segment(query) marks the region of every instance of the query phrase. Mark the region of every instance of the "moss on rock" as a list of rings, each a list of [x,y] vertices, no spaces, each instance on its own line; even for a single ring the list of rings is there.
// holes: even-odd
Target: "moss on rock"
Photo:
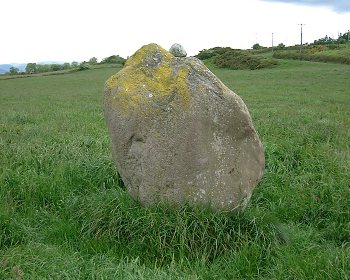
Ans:
[[[152,111],[165,101],[165,99],[172,95],[176,95],[182,106],[188,107],[190,98],[190,92],[188,84],[188,78],[190,71],[190,67],[183,62],[179,67],[176,63],[176,58],[170,53],[156,44],[150,44],[144,46],[128,59],[123,69],[108,79],[106,83],[106,89],[109,93],[109,100],[113,105],[124,113],[128,113],[128,111],[137,109],[141,110],[145,113]]]

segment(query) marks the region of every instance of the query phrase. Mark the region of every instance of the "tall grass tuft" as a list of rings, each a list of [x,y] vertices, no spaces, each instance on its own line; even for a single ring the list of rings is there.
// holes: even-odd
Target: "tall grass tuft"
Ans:
[[[268,222],[261,216],[253,217],[245,213],[216,212],[205,208],[195,208],[185,205],[179,209],[175,209],[168,205],[162,204],[146,208],[131,200],[125,191],[112,189],[77,200],[73,203],[69,202],[74,219],[81,225],[81,233],[87,238],[114,240],[113,245],[120,248],[124,248],[122,255],[138,257],[142,262],[150,264],[155,262],[160,265],[169,264],[173,261],[179,262],[180,260],[193,261],[199,260],[209,264],[230,252],[240,251],[243,244],[258,243],[261,247],[261,254],[265,254],[265,249],[279,242],[278,231],[274,223]]]

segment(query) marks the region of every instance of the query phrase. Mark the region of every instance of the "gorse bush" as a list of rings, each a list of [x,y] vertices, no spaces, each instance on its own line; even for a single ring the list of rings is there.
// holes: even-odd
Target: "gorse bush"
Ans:
[[[248,52],[233,50],[224,53],[220,55],[215,57],[213,61],[215,65],[221,68],[228,68],[234,70],[244,70],[246,69],[253,70],[273,67],[279,63],[275,60],[266,58],[249,54]]]
[[[202,50],[196,57],[202,60],[208,59],[212,59],[214,65],[220,68],[226,68],[234,70],[253,70],[273,67],[279,63],[275,60],[260,56],[255,55],[247,51],[240,50],[228,48],[229,47],[223,48],[217,47],[207,50]]]
[[[350,49],[348,45],[340,44],[316,44],[318,45],[312,44],[314,45],[309,45],[303,46],[302,50],[300,50],[300,46],[289,47],[283,50],[276,50],[273,55],[274,58],[283,59],[287,59],[302,60],[318,62],[336,63],[345,64],[350,64]]]
[[[282,59],[286,59],[303,60],[317,62],[337,63],[346,64],[350,64],[350,56],[335,55],[329,54],[323,54],[317,51],[314,50],[316,49],[311,49],[311,51],[304,51],[300,53],[299,51],[278,51],[274,52],[273,57],[275,58]]]
[[[254,50],[264,49],[266,47],[261,46],[261,45],[257,43],[253,45],[252,48]]]
[[[102,64],[117,64],[124,65],[126,61],[127,60],[122,57],[118,55],[113,55],[108,57],[107,57],[102,60],[101,63]]]
[[[87,63],[81,63],[78,67],[78,71],[80,71],[89,70],[90,68],[89,64]]]
[[[228,47],[215,47],[210,49],[205,49],[199,52],[200,53],[195,56],[196,57],[199,59],[203,60],[211,58],[215,56],[220,55],[232,49]]]

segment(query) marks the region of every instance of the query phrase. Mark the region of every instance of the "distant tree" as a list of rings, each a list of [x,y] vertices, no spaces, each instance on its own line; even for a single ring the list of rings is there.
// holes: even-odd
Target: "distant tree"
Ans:
[[[316,45],[329,44],[334,43],[337,41],[327,35],[324,37],[314,41],[314,44]]]
[[[63,69],[65,69],[65,70],[70,68],[71,67],[70,63],[67,63],[67,62],[63,64]]]
[[[101,61],[101,64],[107,63],[108,64],[112,64],[110,63],[116,64],[120,64],[124,65],[124,64],[126,60],[126,59],[123,58],[118,55],[112,55],[112,56],[105,58]]]
[[[345,33],[344,34],[340,33],[338,38],[338,42],[341,43],[345,43],[349,41],[350,41],[349,39],[350,37],[350,33],[349,31]]]
[[[27,74],[28,73],[31,74],[36,73],[38,72],[37,65],[36,63],[28,63],[26,66],[25,70]]]
[[[284,49],[286,46],[282,43],[281,43],[277,45],[277,49]]]
[[[323,45],[340,44],[344,44],[350,41],[349,38],[349,31],[344,33],[339,33],[338,37],[339,38],[335,39],[327,35],[325,37],[315,40],[313,44],[316,45]]]
[[[263,48],[260,44],[257,43],[253,45],[252,48],[252,49],[257,50]]]
[[[9,70],[9,74],[11,75],[15,75],[19,74],[19,69],[17,68],[12,66]]]
[[[51,71],[51,65],[47,64],[37,64],[36,67],[36,73],[40,73],[47,72]]]
[[[95,57],[93,57],[89,59],[89,64],[97,64],[97,58]]]
[[[79,64],[78,69],[80,71],[87,70],[91,69],[90,68],[89,64],[85,61],[83,61],[83,62]]]
[[[50,66],[52,67],[50,67],[52,71],[59,71],[63,69],[63,65],[57,64],[51,64]]]
[[[76,67],[80,64],[79,63],[75,61],[74,60],[71,64],[71,67],[75,68]]]

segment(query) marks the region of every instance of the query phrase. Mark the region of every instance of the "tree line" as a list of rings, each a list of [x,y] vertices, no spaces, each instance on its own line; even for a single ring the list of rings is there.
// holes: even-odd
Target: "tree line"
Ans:
[[[315,39],[313,43],[307,43],[304,45],[322,45],[341,44],[345,44],[348,42],[350,42],[350,32],[347,32],[343,33],[339,33],[338,38],[333,38],[327,35],[326,36],[316,40]],[[252,46],[253,51],[254,50],[261,50],[269,48],[270,47],[266,47],[262,46],[258,43],[257,43]],[[278,50],[282,50],[286,48],[286,46],[282,43],[281,43],[276,46],[274,46],[274,49]],[[297,46],[299,45],[294,45]]]
[[[343,33],[339,33],[338,38],[336,39],[331,37],[327,35],[324,37],[314,41],[314,45],[332,44],[344,44],[350,41],[350,33],[348,30],[348,32],[341,34]]]
[[[96,57],[91,58],[87,61],[80,62],[74,61],[70,63],[66,62],[62,64],[55,63],[53,64],[28,63],[25,68],[25,71],[21,71],[16,67],[12,66],[6,74],[12,75],[27,74],[35,74],[47,72],[52,72],[72,69],[77,70],[85,70],[90,69],[90,66],[100,64],[119,64],[124,65],[126,60],[118,55],[112,55],[101,60],[99,63]]]

